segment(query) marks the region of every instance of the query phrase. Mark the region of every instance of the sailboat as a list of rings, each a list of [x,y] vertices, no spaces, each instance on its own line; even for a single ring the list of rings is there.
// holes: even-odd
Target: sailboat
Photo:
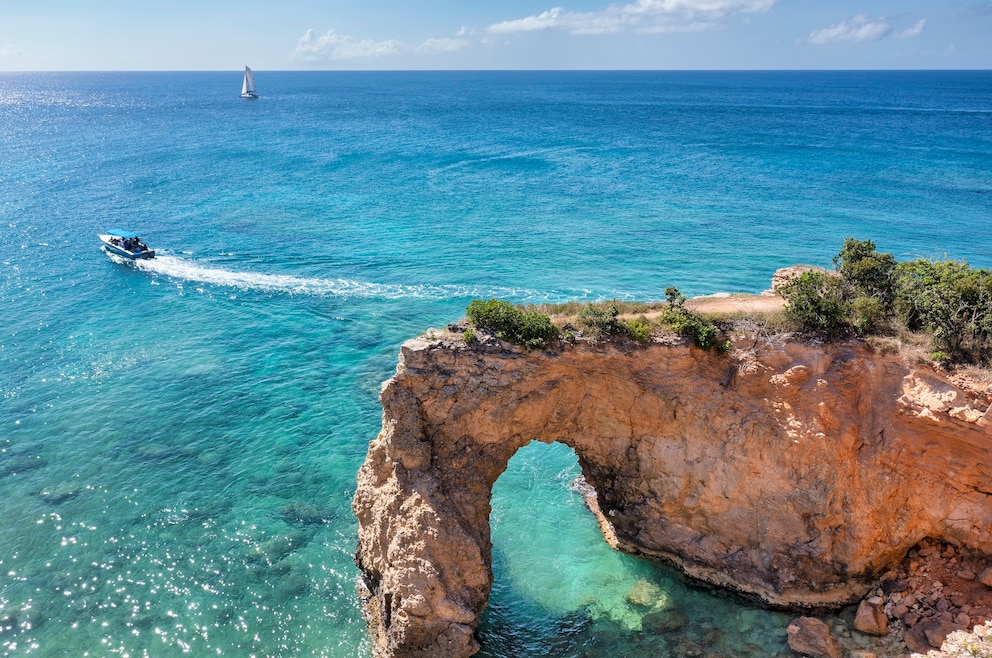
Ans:
[[[257,99],[258,97],[256,90],[255,82],[253,72],[247,65],[245,69],[243,85],[240,97],[244,99]]]

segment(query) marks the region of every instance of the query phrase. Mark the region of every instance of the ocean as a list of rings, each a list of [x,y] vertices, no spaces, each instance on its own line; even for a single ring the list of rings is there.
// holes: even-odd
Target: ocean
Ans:
[[[657,300],[671,284],[687,295],[767,289],[775,268],[801,263],[830,266],[845,237],[869,238],[898,258],[949,257],[992,268],[992,72],[256,72],[260,100],[240,100],[241,71],[207,73],[1,73],[0,86],[0,652],[5,656],[368,656],[370,647],[355,593],[356,522],[350,510],[357,471],[382,419],[377,397],[404,340],[461,318],[471,299],[496,297],[522,303],[612,299]],[[610,550],[573,484],[579,468],[570,448],[534,442],[519,452],[496,485],[492,515],[495,585],[479,634],[483,657],[684,655],[769,656],[787,653],[785,627],[792,618],[692,584],[674,572]],[[114,226],[138,231],[159,256],[134,265],[101,251],[97,233]],[[649,608],[678,611],[664,629],[644,621]]]

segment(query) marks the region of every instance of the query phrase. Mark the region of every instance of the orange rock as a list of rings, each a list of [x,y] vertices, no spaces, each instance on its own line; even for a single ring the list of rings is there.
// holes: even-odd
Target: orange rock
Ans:
[[[469,656],[479,648],[473,636],[492,584],[489,518],[491,488],[515,451],[532,440],[565,442],[576,451],[586,480],[596,490],[601,526],[616,547],[676,564],[691,576],[783,606],[836,606],[860,599],[874,580],[925,536],[992,556],[992,430],[950,410],[981,403],[931,370],[914,368],[895,355],[874,352],[859,343],[762,345],[742,356],[702,351],[684,344],[578,344],[549,351],[528,351],[483,336],[469,347],[456,335],[438,331],[434,340],[416,339],[404,343],[396,374],[382,389],[383,425],[359,473],[353,507],[359,522],[358,562],[367,590],[365,604],[377,656]]]
[[[873,597],[869,599],[862,600],[857,610],[854,622],[855,629],[863,633],[880,636],[888,634],[888,619],[883,609],[883,600],[878,597]]]

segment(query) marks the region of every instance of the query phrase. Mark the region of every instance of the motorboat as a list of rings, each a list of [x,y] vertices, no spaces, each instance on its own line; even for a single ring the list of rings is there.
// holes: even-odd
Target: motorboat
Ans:
[[[103,243],[106,250],[111,253],[134,260],[155,258],[155,251],[148,248],[141,240],[140,235],[134,232],[120,229],[110,229],[103,233],[97,235]]]

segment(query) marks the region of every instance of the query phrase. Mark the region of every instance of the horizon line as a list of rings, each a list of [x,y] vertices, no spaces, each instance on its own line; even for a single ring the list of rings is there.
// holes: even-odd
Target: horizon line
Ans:
[[[992,68],[967,67],[955,68],[604,68],[600,69],[590,68],[476,68],[456,69],[434,68],[412,69],[329,69],[311,68],[289,69],[260,69],[252,67],[253,72],[295,73],[501,73],[546,72],[577,73],[607,73],[611,72],[644,73],[661,72],[726,73],[789,72],[992,72]],[[20,74],[27,73],[217,73],[244,72],[241,68],[225,69],[38,69],[0,70],[0,75],[12,73]]]

